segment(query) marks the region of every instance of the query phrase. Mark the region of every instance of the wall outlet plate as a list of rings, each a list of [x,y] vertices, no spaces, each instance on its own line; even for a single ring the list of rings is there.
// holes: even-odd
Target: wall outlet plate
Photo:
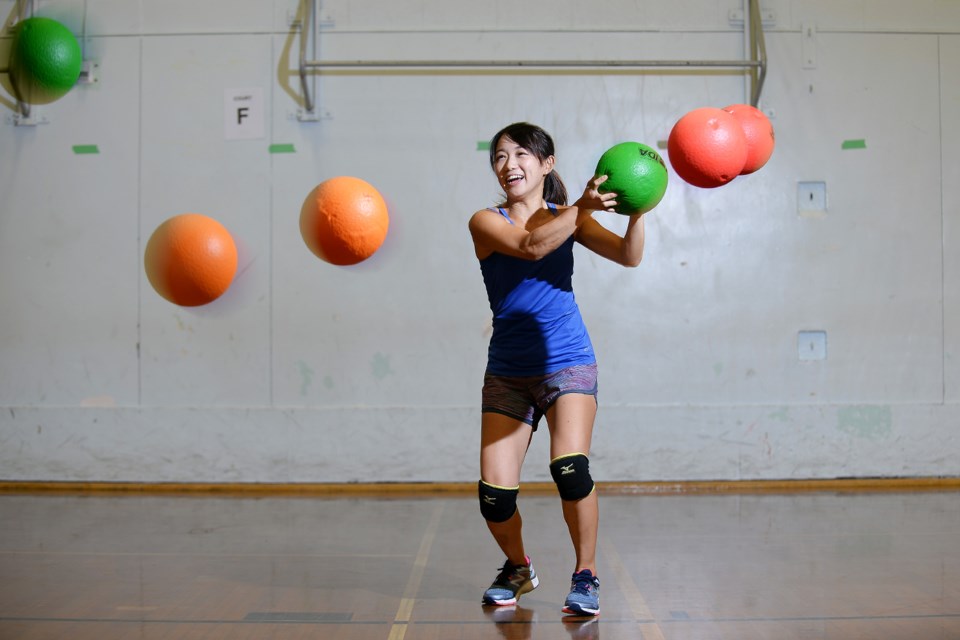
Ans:
[[[825,331],[819,330],[803,330],[798,332],[798,358],[802,361],[826,360],[827,356],[827,336]]]

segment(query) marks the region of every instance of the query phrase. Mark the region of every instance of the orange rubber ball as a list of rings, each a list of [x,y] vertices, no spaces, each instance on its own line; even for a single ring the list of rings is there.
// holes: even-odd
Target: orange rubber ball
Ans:
[[[319,258],[334,265],[353,265],[369,258],[380,248],[388,232],[389,218],[387,207],[383,197],[372,185],[357,177],[341,176],[323,181],[309,193],[301,208],[300,229],[303,240],[311,251]]]
[[[146,274],[151,285],[162,297],[175,304],[187,307],[204,305],[220,297],[230,286],[237,270],[238,258],[236,246],[231,235],[225,227],[215,219],[197,213],[186,213],[169,218],[157,227],[147,242],[144,259]]]
[[[704,188],[714,188],[727,184],[741,173],[746,161],[748,148],[746,138],[738,120],[731,114],[719,108],[703,107],[691,111],[680,118],[671,131],[668,140],[668,154],[671,165],[682,179],[692,185]]]
[[[771,122],[761,110],[749,104],[735,104],[722,108],[726,112],[730,113],[738,120],[745,134],[748,150],[747,157],[741,176],[752,173],[763,167],[772,155],[775,144],[775,135]]]

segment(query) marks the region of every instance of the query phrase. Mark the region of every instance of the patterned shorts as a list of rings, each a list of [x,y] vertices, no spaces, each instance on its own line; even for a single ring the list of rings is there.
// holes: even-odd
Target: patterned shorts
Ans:
[[[522,421],[532,426],[536,431],[540,419],[560,396],[569,393],[576,393],[596,396],[598,391],[597,365],[593,363],[568,367],[549,374],[525,377],[500,376],[489,373],[485,374],[482,392],[482,412],[499,413]]]

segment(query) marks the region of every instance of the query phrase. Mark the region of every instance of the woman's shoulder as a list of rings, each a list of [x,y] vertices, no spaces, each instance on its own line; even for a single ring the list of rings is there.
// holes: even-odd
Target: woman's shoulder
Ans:
[[[472,214],[470,218],[469,224],[473,224],[478,220],[499,218],[509,222],[509,217],[503,208],[497,207],[488,207],[479,210]]]

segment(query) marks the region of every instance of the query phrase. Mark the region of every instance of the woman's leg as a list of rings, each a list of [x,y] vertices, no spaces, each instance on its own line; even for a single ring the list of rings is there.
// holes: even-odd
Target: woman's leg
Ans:
[[[594,422],[597,410],[596,397],[590,394],[568,393],[559,397],[546,413],[551,436],[550,451],[551,460],[577,453],[589,456]],[[576,565],[574,572],[587,568],[596,576],[596,552],[599,518],[597,491],[592,491],[588,496],[575,501],[562,500],[562,508],[576,555]]]
[[[498,413],[484,412],[482,416],[480,465],[482,481],[496,487],[513,488],[519,485],[521,468],[533,434],[533,428],[524,422]],[[522,521],[519,509],[507,520],[499,523],[487,521],[488,528],[511,564],[520,565],[527,563],[522,536]]]

